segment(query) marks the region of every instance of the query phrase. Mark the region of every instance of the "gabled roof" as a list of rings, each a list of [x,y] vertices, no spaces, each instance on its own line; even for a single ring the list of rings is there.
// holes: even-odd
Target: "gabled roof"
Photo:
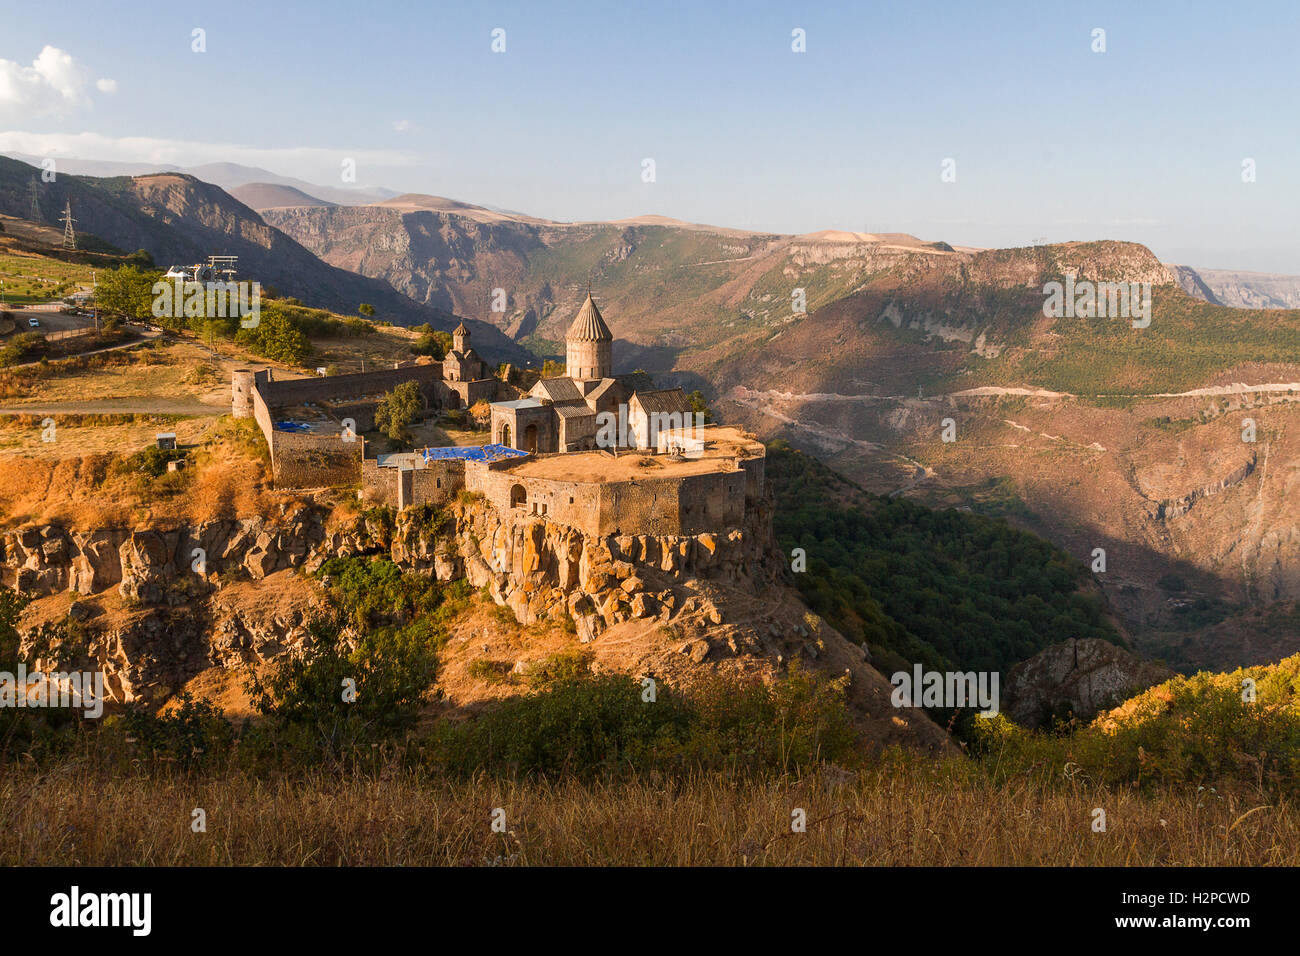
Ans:
[[[613,336],[589,292],[577,316],[565,336],[566,340],[583,341],[612,342]]]
[[[617,388],[618,384],[617,380],[612,378],[601,379],[597,386],[587,393],[586,400],[589,404],[594,404],[606,394],[611,388]]]
[[[673,413],[690,414],[692,410],[691,403],[681,388],[640,391],[634,393],[633,398],[648,414],[659,413]]]
[[[537,398],[545,398],[557,404],[565,402],[584,402],[583,395],[573,380],[569,378],[540,379],[530,391],[530,395]]]
[[[597,413],[585,404],[557,404],[552,407],[557,416],[563,419],[571,419],[594,418]]]

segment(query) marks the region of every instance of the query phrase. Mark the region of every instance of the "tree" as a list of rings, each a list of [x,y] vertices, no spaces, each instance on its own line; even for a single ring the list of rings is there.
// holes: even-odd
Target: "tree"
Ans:
[[[154,284],[163,278],[161,273],[150,271],[146,272],[134,266],[124,266],[100,273],[95,292],[95,302],[100,310],[130,320],[151,322],[156,320],[167,327],[178,327],[186,322],[180,309],[174,309],[175,316],[154,316],[153,309],[154,296],[152,291]]]
[[[447,332],[432,329],[427,323],[414,329],[419,334],[411,349],[414,354],[431,356],[436,360],[442,360],[453,346],[452,336]]]
[[[706,424],[712,423],[713,419],[711,411],[705,398],[701,391],[697,389],[689,394],[687,398],[690,403],[691,407],[693,413],[703,413],[703,422]]]
[[[284,657],[269,674],[252,674],[246,686],[256,710],[282,724],[297,724],[311,726],[333,745],[371,729],[395,729],[414,722],[437,675],[436,651],[419,628],[381,627],[369,630],[350,638],[337,611],[309,620],[310,650]]]
[[[491,406],[486,400],[480,399],[469,410],[469,419],[471,424],[475,427],[482,429],[490,428],[491,420]]]
[[[405,443],[411,441],[408,427],[416,418],[423,407],[423,403],[417,381],[402,382],[383,397],[378,404],[375,415],[375,423],[377,428],[392,440]]]
[[[259,325],[251,329],[241,328],[236,335],[236,342],[247,346],[267,358],[287,364],[300,364],[311,352],[311,345],[305,335],[275,305],[263,304],[260,310]]]
[[[15,672],[23,658],[20,652],[21,638],[18,629],[21,613],[30,601],[27,597],[7,587],[0,586],[0,671]]]
[[[358,311],[359,315],[369,317],[374,316],[376,311],[373,305],[366,303],[361,303],[358,307]]]

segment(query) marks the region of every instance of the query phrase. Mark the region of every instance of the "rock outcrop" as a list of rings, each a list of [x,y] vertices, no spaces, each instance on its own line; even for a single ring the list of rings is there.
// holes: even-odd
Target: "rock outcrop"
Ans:
[[[347,521],[329,521],[327,512],[307,505],[274,521],[251,519],[169,529],[70,531],[51,526],[14,532],[0,539],[0,577],[34,596],[68,592],[56,612],[76,621],[88,641],[91,659],[107,673],[110,701],[160,704],[203,671],[266,662],[308,639],[308,621],[322,595],[305,577],[336,556],[387,555],[401,568],[447,581],[463,578],[509,608],[522,625],[549,620],[560,624],[603,665],[686,685],[701,674],[720,669],[767,678],[797,660],[842,679],[856,720],[868,740],[945,751],[952,746],[945,733],[922,714],[901,712],[890,704],[891,684],[871,666],[867,654],[809,611],[786,581],[788,572],[772,544],[770,500],[756,502],[744,527],[687,535],[591,535],[541,516],[504,514],[471,497],[443,513],[371,511]],[[104,614],[109,598],[121,610]],[[276,599],[292,590],[294,600]]]
[[[285,568],[300,567],[325,539],[324,513],[314,508],[302,508],[274,523],[261,518],[210,521],[196,526],[167,529],[99,529],[86,532],[72,531],[53,525],[11,532],[0,538],[0,583],[25,593],[39,595],[68,590],[89,596],[116,585],[124,598],[146,604],[183,604],[194,598],[195,588],[203,589],[221,572],[242,572],[255,579]]]
[[[1053,717],[1070,715],[1085,720],[1135,694],[1174,676],[1172,671],[1158,663],[1140,658],[1121,647],[1101,639],[1073,639],[1047,648],[1013,668],[1007,678],[1002,709],[1009,718],[1025,726],[1037,728],[1049,724]]]

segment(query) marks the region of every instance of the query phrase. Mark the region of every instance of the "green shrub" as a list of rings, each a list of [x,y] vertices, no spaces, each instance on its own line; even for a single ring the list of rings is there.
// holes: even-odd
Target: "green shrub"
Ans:
[[[509,682],[513,667],[510,662],[484,658],[473,660],[466,668],[466,674],[472,678],[491,684],[500,684]]]
[[[659,682],[651,701],[649,684],[627,675],[591,674],[578,654],[557,655],[529,673],[534,692],[493,705],[471,721],[439,724],[426,742],[426,759],[440,769],[466,774],[487,771],[547,775],[571,773],[581,776],[615,771],[684,773],[723,768],[758,774],[802,772],[824,762],[851,764],[857,761],[856,738],[843,700],[843,686],[792,667],[789,675],[769,686],[736,678],[717,677],[700,684],[688,694]]]
[[[246,685],[256,710],[280,723],[311,727],[331,746],[337,747],[411,725],[417,717],[437,673],[436,650],[422,629],[382,627],[349,639],[339,617],[320,617],[309,624],[310,645],[280,660],[267,675],[250,674]]]
[[[127,744],[131,744],[136,754],[150,760],[169,761],[187,767],[214,762],[228,755],[235,741],[235,730],[222,711],[207,701],[196,700],[187,692],[181,695],[179,708],[156,716],[139,705],[128,708],[120,717],[111,718],[108,727],[110,733],[115,731]]]

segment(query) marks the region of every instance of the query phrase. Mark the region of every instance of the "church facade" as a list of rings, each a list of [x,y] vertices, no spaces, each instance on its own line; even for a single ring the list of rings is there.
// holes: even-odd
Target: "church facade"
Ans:
[[[496,381],[488,366],[471,347],[469,330],[462,321],[453,332],[453,347],[445,356],[442,362],[443,399],[446,406],[452,408],[470,406],[481,399],[491,400],[496,395]]]

